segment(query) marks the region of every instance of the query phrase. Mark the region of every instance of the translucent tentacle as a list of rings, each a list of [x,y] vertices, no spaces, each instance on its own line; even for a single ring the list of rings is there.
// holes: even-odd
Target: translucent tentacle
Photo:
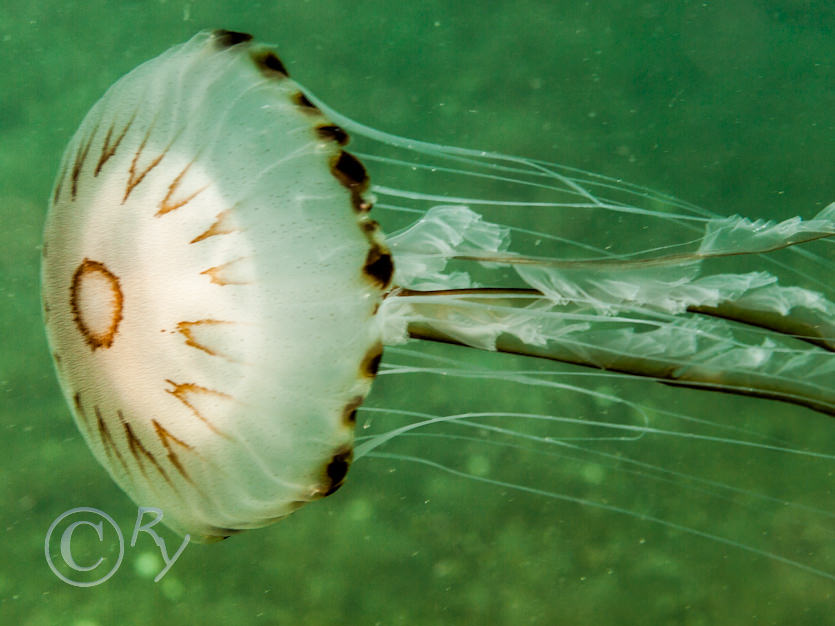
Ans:
[[[779,223],[747,220],[739,217],[709,219],[694,251],[671,256],[570,260],[517,255],[512,252],[509,229],[489,223],[463,205],[431,208],[414,226],[391,237],[401,289],[391,292],[383,306],[387,342],[396,345],[409,337],[456,343],[481,349],[517,353],[657,379],[667,383],[769,398],[802,405],[835,416],[835,305],[822,294],[805,288],[780,286],[776,277],[765,271],[742,273],[703,273],[705,260],[713,257],[762,254],[835,234],[835,203],[811,220],[790,219]]]

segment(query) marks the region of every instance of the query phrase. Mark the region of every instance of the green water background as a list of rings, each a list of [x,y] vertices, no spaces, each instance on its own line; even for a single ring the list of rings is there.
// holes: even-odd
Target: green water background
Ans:
[[[835,199],[834,56],[835,10],[829,2],[731,0],[724,2],[329,2],[12,2],[0,6],[0,195],[2,466],[2,568],[0,572],[0,621],[4,624],[452,624],[480,622],[492,624],[831,624],[835,582],[722,544],[602,511],[509,492],[412,465],[369,460],[357,464],[342,491],[275,526],[208,547],[190,546],[162,582],[154,584],[158,554],[148,539],[126,552],[124,564],[111,581],[89,590],[67,586],[52,575],[43,558],[43,537],[52,519],[74,506],[95,506],[113,515],[128,536],[137,510],[89,455],[60,396],[43,336],[38,299],[38,254],[46,201],[63,147],[90,106],[112,82],[137,64],[204,28],[238,28],[275,43],[292,76],[345,115],[399,135],[542,158],[608,174],[684,197],[717,212],[766,217],[809,216]],[[769,507],[755,528],[745,498],[724,504],[699,496],[656,500],[642,477],[615,471],[601,478],[593,472],[572,493],[607,500],[616,496],[636,510],[765,546],[829,572],[835,572],[832,519]],[[831,511],[831,460],[811,464],[784,457],[753,454],[730,465],[717,445],[690,449],[654,448],[645,459],[686,470],[697,465],[718,480]],[[804,410],[752,401],[684,396],[687,412],[755,424],[794,445],[835,453],[832,422]],[[468,385],[454,382],[441,389],[408,385],[377,389],[371,401],[409,406],[431,401],[466,408],[471,399]],[[560,492],[563,469],[521,463],[516,480],[537,485],[555,471],[551,488]],[[487,450],[474,450],[476,462],[502,463]],[[549,396],[530,401],[554,411],[560,399]],[[666,403],[670,390],[645,389]]]

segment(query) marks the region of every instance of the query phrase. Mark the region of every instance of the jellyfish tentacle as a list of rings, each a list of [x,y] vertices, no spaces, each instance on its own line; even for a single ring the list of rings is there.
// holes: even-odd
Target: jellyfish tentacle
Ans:
[[[673,385],[754,396],[798,404],[829,415],[835,414],[835,304],[822,294],[799,286],[783,286],[768,272],[727,273],[705,272],[704,261],[744,255],[757,259],[767,253],[832,236],[835,232],[835,203],[810,220],[794,218],[777,223],[736,217],[707,219],[703,237],[688,243],[698,247],[692,252],[665,256],[666,247],[658,248],[654,257],[640,252],[627,258],[563,259],[518,254],[513,249],[510,229],[488,222],[465,206],[439,206],[429,210],[415,225],[389,238],[396,259],[398,288],[390,292],[383,305],[386,341],[393,345],[409,338],[454,343],[484,350],[514,353],[649,378]]]
[[[744,298],[736,301],[723,301],[714,306],[706,305],[688,305],[688,311],[743,323],[791,336],[831,352],[835,352],[835,320],[830,316],[825,315],[815,308],[814,303],[804,304],[799,303],[783,310],[791,311],[790,315],[782,313],[778,310],[770,310],[749,305]],[[772,296],[776,298],[789,297],[796,293],[800,299],[811,295],[815,301],[821,294],[798,288],[776,286],[772,289],[760,295],[765,298]],[[831,303],[823,300],[823,304],[831,307]]]
[[[826,579],[835,580],[835,576],[830,573],[774,552],[763,550],[749,544],[732,540],[726,537],[667,520],[663,518],[636,512],[627,508],[543,489],[534,488],[523,484],[494,479],[459,470],[444,464],[411,455],[380,452],[372,452],[369,456],[384,459],[390,459],[428,466],[457,476],[515,491],[563,501],[640,519],[665,528],[707,539],[743,551],[791,566]]]
[[[835,353],[835,318],[826,315],[825,307],[832,305],[815,292],[794,287],[783,287],[772,285],[754,298],[733,300],[723,300],[715,305],[701,304],[687,305],[687,311],[743,324],[778,333],[819,347]],[[422,291],[398,288],[389,292],[389,296],[468,296],[472,302],[479,297],[502,295],[515,298],[541,298],[545,295],[537,289],[525,288],[482,287],[475,288]],[[755,303],[759,301],[779,300],[770,311],[763,304],[758,308]],[[752,304],[747,300],[756,300]]]
[[[758,397],[801,405],[835,417],[835,397],[832,384],[835,366],[830,353],[822,349],[800,350],[769,335],[760,344],[749,338],[747,342],[734,336],[728,323],[700,316],[675,317],[667,320],[620,316],[601,318],[575,308],[573,315],[564,309],[558,311],[544,298],[533,299],[527,292],[507,293],[502,300],[498,289],[481,290],[475,289],[465,294],[410,293],[396,298],[405,307],[406,329],[409,338],[456,344],[481,349],[529,356],[649,378],[672,385]]]

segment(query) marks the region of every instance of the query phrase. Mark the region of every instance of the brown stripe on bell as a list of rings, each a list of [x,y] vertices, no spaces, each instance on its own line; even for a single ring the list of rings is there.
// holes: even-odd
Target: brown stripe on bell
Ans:
[[[103,447],[108,457],[114,456],[129,475],[130,471],[114,441],[103,415],[98,405],[94,405],[93,409],[95,414],[99,440]]]
[[[66,171],[67,167],[66,163],[63,163],[57,177],[54,191],[52,199],[53,204],[57,203],[61,193],[66,175]]]
[[[217,29],[212,32],[213,39],[218,48],[228,48],[243,43],[247,43],[251,41],[253,37],[247,33],[240,32],[222,29]]]
[[[316,127],[316,132],[319,137],[323,139],[335,141],[339,146],[345,146],[349,142],[350,138],[346,131],[337,125],[331,124],[324,124]]]
[[[367,352],[360,365],[360,373],[362,377],[369,378],[374,378],[376,376],[382,356],[383,350],[383,346],[381,342],[378,342]]]
[[[81,172],[91,146],[95,133],[95,128],[88,136],[75,155],[75,159],[71,171],[71,197],[74,201],[78,192],[78,183]]]
[[[260,50],[251,52],[251,57],[256,66],[267,78],[289,78],[289,74],[284,65],[275,53],[270,50]]]
[[[380,228],[379,224],[376,220],[365,218],[359,222],[361,228],[365,234],[369,237],[369,241],[373,241],[375,235],[379,232]]]
[[[369,181],[366,170],[360,161],[348,152],[343,150],[331,161],[331,173],[338,179],[341,184],[350,189],[362,193],[366,191],[368,186]]]
[[[342,420],[343,424],[352,427],[356,424],[356,414],[358,409],[364,401],[364,396],[358,395],[351,399],[344,407],[342,413]]]
[[[152,452],[144,445],[140,439],[134,432],[128,421],[121,421],[122,425],[128,445],[128,448],[135,460],[139,469],[143,475],[147,477],[143,458],[152,464],[166,483],[173,486],[170,478]]]
[[[389,286],[393,274],[394,268],[390,252],[382,245],[372,241],[372,246],[368,253],[363,269],[363,273],[371,279],[380,289],[384,290]]]
[[[77,414],[81,419],[80,421],[89,432],[91,429],[91,425],[89,421],[87,413],[85,411],[80,393],[81,392],[74,392],[72,398],[75,409]]]
[[[134,121],[136,116],[136,111],[134,113],[115,138],[113,139],[115,128],[113,124],[110,125],[104,138],[100,150],[100,156],[94,171],[93,175],[97,177],[101,173],[102,169],[109,159],[114,156]]]
[[[292,102],[305,114],[321,116],[323,115],[320,109],[308,99],[306,95],[300,91],[294,94],[291,98]]]
[[[369,211],[372,205],[363,196],[369,185],[369,179],[365,168],[359,160],[347,151],[342,150],[331,160],[330,171],[340,183],[351,191],[352,204],[355,210],[363,213]]]
[[[313,497],[324,497],[330,495],[340,488],[344,482],[351,463],[353,458],[353,449],[348,444],[338,449],[325,467],[322,482]]]

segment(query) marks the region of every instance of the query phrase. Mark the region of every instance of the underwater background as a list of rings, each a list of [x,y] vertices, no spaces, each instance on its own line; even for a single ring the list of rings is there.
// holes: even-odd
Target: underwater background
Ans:
[[[87,589],[59,581],[44,560],[44,538],[51,522],[68,509],[89,505],[114,517],[129,545],[137,510],[89,454],[60,393],[45,343],[39,305],[39,247],[47,200],[62,151],[89,107],[123,73],[205,28],[241,29],[275,45],[292,76],[330,106],[353,119],[397,135],[554,161],[658,189],[720,213],[772,218],[813,215],[835,199],[834,7],[830,1],[766,0],[607,2],[493,0],[489,3],[425,1],[187,2],[177,0],[56,2],[10,0],[0,5],[0,297],[0,359],[2,568],[0,572],[0,623],[29,625],[185,624],[713,624],[835,624],[835,459],[835,423],[830,418],[790,405],[606,380],[605,390],[772,437],[785,448],[814,450],[820,457],[727,448],[715,441],[643,440],[640,459],[738,488],[734,499],[687,488],[683,477],[664,485],[632,469],[564,456],[516,453],[452,439],[403,441],[397,451],[430,459],[456,459],[473,473],[583,498],[628,508],[636,517],[486,484],[417,464],[387,459],[358,460],[342,490],[277,524],[209,546],[189,545],[163,579],[153,582],[163,563],[149,535],[142,533],[110,580]],[[484,403],[571,415],[607,409],[564,401],[557,390],[496,388],[494,397],[479,397],[467,381],[435,382],[379,378],[368,405],[456,412]],[[726,538],[813,568],[817,573],[724,543],[639,519],[642,514]],[[548,367],[499,355],[462,355],[452,347],[427,349],[505,369]],[[360,413],[357,427],[373,429],[380,416]],[[163,530],[171,554],[180,540]]]

